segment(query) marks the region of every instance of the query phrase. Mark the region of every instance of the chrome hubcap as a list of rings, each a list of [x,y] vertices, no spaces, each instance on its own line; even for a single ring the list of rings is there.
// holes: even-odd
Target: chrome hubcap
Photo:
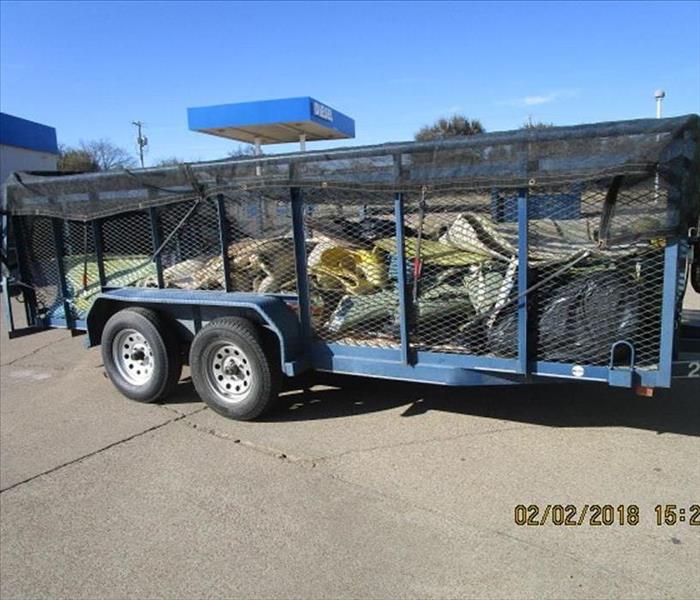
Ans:
[[[209,385],[219,398],[225,402],[238,402],[244,399],[249,392],[252,381],[251,368],[248,357],[238,345],[230,342],[223,342],[211,346],[204,357]]]
[[[115,336],[112,346],[112,354],[114,362],[120,375],[132,385],[144,385],[150,380],[153,374],[153,354],[151,346],[142,334],[133,329],[123,329]]]

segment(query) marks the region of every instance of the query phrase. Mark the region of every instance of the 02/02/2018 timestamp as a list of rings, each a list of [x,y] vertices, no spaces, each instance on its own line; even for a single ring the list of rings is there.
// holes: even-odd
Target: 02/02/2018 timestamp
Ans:
[[[607,526],[622,525],[637,526],[642,519],[639,506],[635,504],[584,504],[580,506],[569,504],[548,504],[544,505],[528,504],[517,504],[514,510],[514,521],[516,525],[539,526],[548,524],[558,526]],[[685,524],[692,526],[700,526],[700,504],[696,503],[685,506],[670,504],[659,504],[654,507],[655,518],[653,522],[658,526],[671,526]]]

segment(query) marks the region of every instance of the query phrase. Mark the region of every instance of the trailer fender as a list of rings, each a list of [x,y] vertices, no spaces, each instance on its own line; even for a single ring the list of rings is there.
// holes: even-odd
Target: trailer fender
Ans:
[[[293,376],[308,368],[310,362],[304,348],[299,322],[294,312],[281,297],[248,293],[148,288],[122,288],[101,293],[93,304],[87,316],[88,348],[100,344],[103,328],[113,313],[129,306],[142,306],[151,308],[169,317],[177,328],[179,337],[188,343],[208,321],[225,316],[243,316],[272,332],[278,338],[282,370],[286,375]]]

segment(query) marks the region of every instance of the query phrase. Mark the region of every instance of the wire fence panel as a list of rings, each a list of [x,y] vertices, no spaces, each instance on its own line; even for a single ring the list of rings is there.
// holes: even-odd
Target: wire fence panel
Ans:
[[[402,267],[396,260],[396,226],[394,216],[394,196],[389,193],[366,192],[332,188],[304,190],[307,262],[312,326],[316,337],[321,340],[376,347],[396,347],[400,342],[397,276],[397,269]]]

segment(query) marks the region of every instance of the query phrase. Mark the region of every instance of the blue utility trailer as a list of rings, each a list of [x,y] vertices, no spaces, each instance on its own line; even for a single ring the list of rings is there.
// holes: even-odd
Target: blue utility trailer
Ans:
[[[129,171],[57,175],[15,172],[4,188],[3,232],[11,225],[19,251],[18,274],[2,279],[11,336],[55,326],[87,332],[88,346],[101,345],[106,372],[119,390],[132,399],[149,402],[165,397],[176,386],[183,363],[189,363],[196,391],[213,409],[230,418],[253,419],[271,406],[282,380],[312,370],[458,386],[520,385],[538,381],[584,380],[643,390],[671,386],[674,377],[700,377],[698,318],[684,321],[681,308],[690,270],[697,269],[697,227],[700,208],[700,118],[693,115],[668,119],[643,120],[477,135],[465,138],[244,158]],[[14,288],[22,295],[26,328],[16,327],[9,298]]]

